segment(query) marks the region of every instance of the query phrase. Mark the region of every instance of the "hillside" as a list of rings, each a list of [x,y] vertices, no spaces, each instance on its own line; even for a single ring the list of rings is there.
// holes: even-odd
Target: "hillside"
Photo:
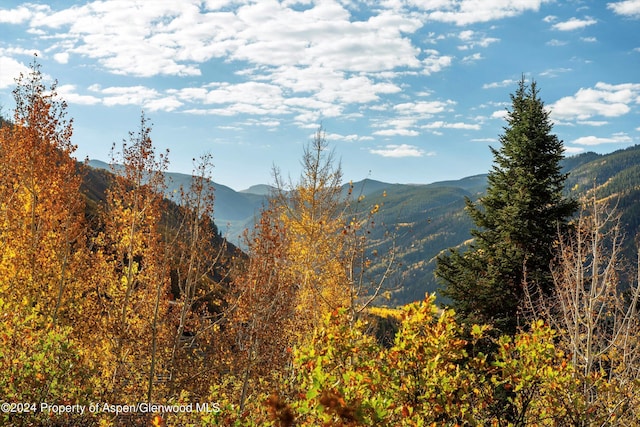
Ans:
[[[435,268],[435,258],[442,250],[464,244],[470,237],[469,230],[474,226],[464,211],[464,198],[477,199],[486,189],[486,174],[476,177],[409,188],[397,194],[395,199],[388,196],[382,212],[388,225],[395,229],[397,257],[404,266],[400,274],[404,286],[393,294],[393,303],[402,304],[419,299],[427,292],[436,292],[438,288],[433,272]],[[640,229],[640,145],[605,155],[590,153],[568,158],[563,161],[563,167],[568,176],[566,187],[571,197],[579,198],[594,190],[598,199],[609,199],[620,211],[625,234],[624,253],[628,260],[635,260],[635,237]],[[426,192],[430,188],[440,188],[442,192],[438,194]],[[381,203],[381,197],[371,197],[370,203]],[[478,185],[469,186],[469,182],[474,182]]]
[[[483,194],[487,185],[487,175],[483,174],[423,185],[386,183],[369,179],[352,183],[352,198],[364,196],[360,210],[366,211],[370,206],[380,205],[371,236],[371,247],[382,254],[394,248],[398,268],[394,276],[388,282],[400,286],[391,293],[391,300],[384,304],[403,304],[422,299],[426,293],[437,292],[438,286],[433,275],[436,257],[441,251],[464,244],[471,238],[470,229],[474,226],[464,211],[465,198],[475,200]],[[640,146],[636,146],[605,155],[587,153],[565,158],[562,165],[564,171],[569,174],[566,187],[572,197],[578,198],[595,189],[598,198],[609,198],[616,201],[621,212],[627,238],[625,242],[625,253],[629,257],[634,255],[634,237],[640,228]],[[240,237],[244,229],[252,226],[255,217],[273,188],[267,185],[256,185],[239,192],[213,181],[209,183],[215,188],[215,221],[222,235],[236,245],[242,245]],[[175,198],[180,186],[189,187],[192,176],[176,173],[167,173],[168,181],[167,197]],[[108,168],[108,164],[92,160],[90,165],[102,169]],[[91,176],[97,186],[103,185],[99,173]],[[349,183],[343,186],[343,195],[348,195]]]
[[[99,205],[105,201],[105,193],[114,178],[108,164],[97,160],[91,160],[87,167],[79,164],[82,169],[83,180],[81,189],[85,195],[87,215],[95,228],[101,226],[92,221],[98,216]],[[234,243],[226,239],[214,220],[213,225],[216,235],[211,243],[211,250],[216,252],[223,248],[226,255],[221,260],[220,266],[224,269],[227,262],[231,257],[241,255],[241,252]],[[165,209],[163,220],[169,228],[177,228],[181,213],[180,207],[170,196],[165,201]],[[187,175],[169,173],[165,175],[168,183],[167,196],[175,195],[172,189],[179,189],[181,183],[188,189],[191,182],[192,177]],[[236,201],[237,197],[235,191],[227,187],[222,186],[221,193],[225,195],[222,200]],[[228,271],[214,271],[214,276],[219,277],[228,276]],[[227,206],[232,206],[229,210],[233,211],[235,205],[227,202]],[[215,183],[217,192],[219,187]]]
[[[208,185],[214,188],[215,201],[214,220],[220,233],[234,244],[238,245],[244,229],[252,223],[255,216],[259,211],[265,199],[265,194],[256,194],[249,192],[237,192],[229,187],[209,180]],[[188,189],[191,185],[193,177],[187,174],[169,172],[165,173],[167,187],[165,197],[177,203],[179,202],[181,188]],[[91,159],[88,165],[97,170],[110,171],[111,169],[109,164],[99,160]],[[267,186],[256,186],[255,188],[266,188]]]

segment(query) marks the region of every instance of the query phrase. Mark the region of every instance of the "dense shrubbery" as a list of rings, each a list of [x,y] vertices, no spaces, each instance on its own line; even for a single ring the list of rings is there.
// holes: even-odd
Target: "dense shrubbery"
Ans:
[[[603,370],[584,375],[571,364],[571,355],[562,351],[562,338],[541,320],[533,321],[528,328],[512,337],[488,338],[488,326],[473,325],[468,332],[457,323],[454,311],[437,309],[430,297],[421,302],[404,307],[400,329],[391,348],[385,348],[364,332],[367,325],[352,319],[344,309],[328,314],[316,330],[312,342],[293,349],[293,364],[290,371],[265,380],[267,388],[251,397],[249,404],[239,411],[234,388],[215,387],[210,397],[220,403],[223,410],[216,418],[222,425],[329,426],[373,426],[482,425],[486,426],[565,425],[635,425],[639,420],[636,412],[640,384],[633,382],[622,387]],[[582,388],[587,383],[591,393],[603,396],[599,402],[591,401]],[[482,352],[487,348],[494,349],[489,353]]]

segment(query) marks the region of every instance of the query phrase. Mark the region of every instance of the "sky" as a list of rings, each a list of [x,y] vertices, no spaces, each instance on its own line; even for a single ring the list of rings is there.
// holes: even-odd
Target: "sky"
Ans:
[[[187,0],[56,0],[27,2],[4,0],[0,3],[0,104],[4,115],[12,115],[15,77],[27,71],[36,54],[48,81],[57,80],[57,92],[68,104],[67,115],[73,119],[76,157],[109,161],[111,148],[138,129],[142,112],[153,125],[151,136],[159,152],[169,148],[170,171],[191,173],[194,159],[206,153],[214,156],[213,180],[239,190],[255,184],[273,184],[273,167],[296,181],[303,149],[321,125],[348,182],[368,178],[395,183],[427,183],[489,172],[493,159],[489,147],[498,147],[511,97],[520,79],[535,80],[554,124],[553,132],[564,142],[567,156],[589,151],[605,153],[640,143],[640,0]]]

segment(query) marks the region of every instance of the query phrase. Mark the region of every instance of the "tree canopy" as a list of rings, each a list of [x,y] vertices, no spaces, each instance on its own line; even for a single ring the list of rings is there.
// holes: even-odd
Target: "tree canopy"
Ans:
[[[525,282],[533,285],[547,294],[554,287],[549,268],[559,227],[564,227],[577,206],[575,202],[566,198],[563,191],[567,175],[562,173],[560,164],[564,151],[562,141],[552,133],[552,124],[535,81],[528,84],[523,77],[511,99],[512,105],[506,117],[507,124],[500,138],[500,149],[491,148],[495,162],[488,176],[488,191],[476,204],[467,198],[466,209],[476,227],[472,231],[473,241],[466,250],[458,248],[438,257],[437,276],[445,286],[443,294],[453,300],[453,305],[460,315],[473,322],[492,323],[505,332],[515,332],[519,307],[523,299]]]

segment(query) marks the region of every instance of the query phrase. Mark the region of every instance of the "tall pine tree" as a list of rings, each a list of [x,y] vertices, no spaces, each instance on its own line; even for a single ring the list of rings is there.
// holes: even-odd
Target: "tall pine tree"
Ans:
[[[525,295],[524,283],[532,285],[546,294],[552,290],[553,284],[550,273],[550,262],[553,257],[553,246],[558,234],[558,227],[563,227],[577,208],[576,202],[564,197],[563,192],[566,175],[561,172],[560,162],[563,157],[563,143],[552,133],[552,125],[535,81],[528,86],[523,76],[515,93],[511,95],[512,106],[506,117],[507,125],[500,137],[501,147],[497,149],[491,148],[494,158],[494,165],[488,176],[488,193],[475,204],[468,199],[466,208],[476,227],[471,232],[474,239],[468,250],[453,249],[438,258],[436,275],[445,286],[443,294],[453,300],[453,307],[467,322],[492,323],[502,332],[511,333],[516,331],[518,312]]]

